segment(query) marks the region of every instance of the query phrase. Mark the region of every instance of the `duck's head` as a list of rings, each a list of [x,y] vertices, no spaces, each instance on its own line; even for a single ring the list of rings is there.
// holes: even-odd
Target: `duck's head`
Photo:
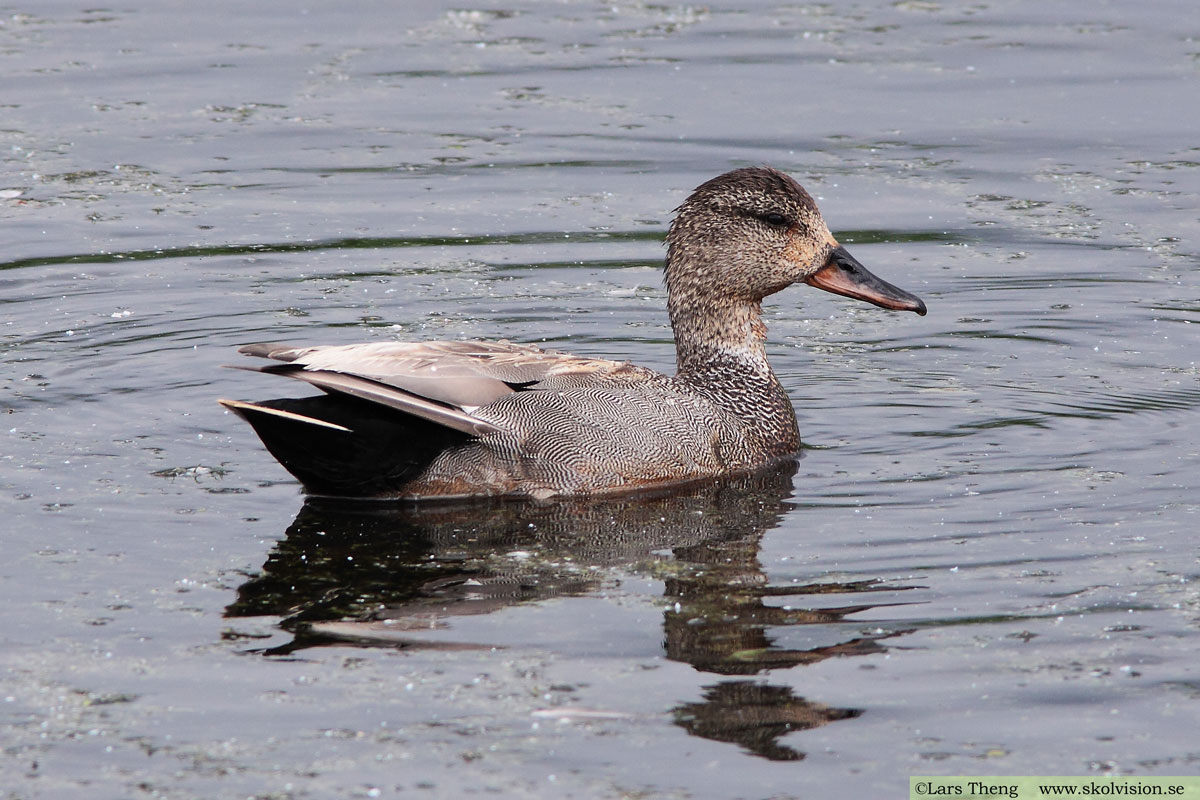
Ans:
[[[794,179],[768,166],[736,169],[705,182],[679,207],[668,234],[667,287],[674,304],[710,303],[724,298],[753,303],[792,284],[802,281],[827,291],[864,300],[884,308],[926,313],[926,305],[917,297],[873,275],[842,247],[829,231],[812,197]]]

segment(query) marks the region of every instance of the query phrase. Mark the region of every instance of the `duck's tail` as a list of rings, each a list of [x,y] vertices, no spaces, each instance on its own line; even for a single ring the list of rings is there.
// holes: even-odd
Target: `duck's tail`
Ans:
[[[222,399],[219,403],[250,423],[271,454],[314,495],[346,497],[386,497],[400,495],[403,486],[421,474],[438,454],[471,438],[471,434],[365,400],[339,393],[318,396],[250,402]]]

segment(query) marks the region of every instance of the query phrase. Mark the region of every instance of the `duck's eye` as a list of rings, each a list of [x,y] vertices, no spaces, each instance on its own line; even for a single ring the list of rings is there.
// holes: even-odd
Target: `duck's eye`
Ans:
[[[788,220],[786,216],[780,213],[772,212],[762,216],[763,220],[772,226],[781,227],[787,224]]]

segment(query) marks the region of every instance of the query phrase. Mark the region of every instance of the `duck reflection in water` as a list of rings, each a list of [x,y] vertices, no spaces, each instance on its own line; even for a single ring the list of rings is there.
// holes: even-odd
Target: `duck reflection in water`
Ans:
[[[678,724],[694,735],[738,744],[757,756],[792,761],[804,755],[776,741],[787,733],[857,716],[860,710],[828,707],[794,695],[791,688],[744,679],[829,658],[884,652],[881,640],[907,632],[892,630],[805,649],[791,649],[774,645],[770,631],[812,624],[835,625],[851,615],[888,603],[820,604],[819,610],[764,602],[772,598],[855,593],[897,589],[868,582],[772,586],[758,561],[760,541],[795,505],[789,500],[796,463],[792,461],[762,471],[699,484],[670,495],[542,504],[501,502],[450,507],[306,503],[257,576],[242,584],[227,617],[278,615],[293,641],[261,652],[275,656],[331,644],[407,648],[488,649],[497,643],[445,639],[464,616],[492,613],[521,604],[596,593],[611,585],[613,574],[663,580],[668,606],[663,623],[665,655],[707,673],[731,677],[706,686],[703,699],[670,710]]]

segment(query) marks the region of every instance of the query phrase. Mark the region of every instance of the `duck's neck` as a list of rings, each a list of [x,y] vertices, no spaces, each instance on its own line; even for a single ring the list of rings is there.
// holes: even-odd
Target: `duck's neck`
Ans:
[[[685,302],[670,297],[668,307],[676,341],[678,370],[676,379],[687,384],[722,408],[733,413],[762,434],[779,456],[791,454],[799,449],[799,439],[794,411],[789,397],[770,367],[765,350],[766,327],[761,318],[761,304],[756,301],[735,301],[727,297],[710,304],[693,296]]]
[[[723,299],[720,303],[709,303],[692,297],[686,302],[675,302],[675,298],[669,298],[668,308],[676,342],[679,377],[708,376],[719,370],[719,374],[757,375],[763,378],[773,378],[765,349],[766,327],[761,318],[761,307],[758,302]]]

